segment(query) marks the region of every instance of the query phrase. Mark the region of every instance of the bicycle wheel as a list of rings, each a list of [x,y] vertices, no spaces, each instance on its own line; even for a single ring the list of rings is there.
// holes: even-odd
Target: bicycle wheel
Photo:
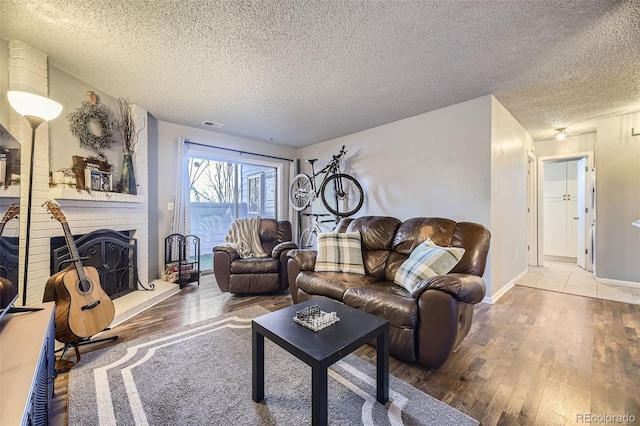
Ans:
[[[334,215],[347,217],[354,214],[362,207],[364,200],[364,195],[362,187],[356,179],[349,175],[345,174],[334,174],[324,181],[321,190],[321,198],[326,208]]]
[[[305,174],[298,174],[293,179],[291,184],[289,193],[290,197],[290,201],[293,208],[298,211],[302,211],[310,205],[314,197],[313,185],[309,176]]]
[[[307,228],[303,231],[303,232],[300,238],[300,244],[301,248],[306,249],[311,249],[315,248],[316,244],[316,233],[311,230],[313,229]]]

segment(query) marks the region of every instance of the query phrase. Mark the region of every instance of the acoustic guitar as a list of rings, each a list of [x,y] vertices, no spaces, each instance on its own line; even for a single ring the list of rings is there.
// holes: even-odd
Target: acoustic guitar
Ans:
[[[113,302],[101,287],[97,270],[92,267],[84,267],[67,221],[59,206],[51,201],[47,201],[45,205],[51,213],[62,225],[64,232],[67,246],[71,256],[71,263],[66,269],[55,274],[47,281],[46,287],[53,287],[54,300],[56,305],[55,319],[56,327],[56,340],[65,343],[75,343],[92,336],[106,329],[111,323],[115,315],[115,308]]]
[[[6,223],[12,219],[17,217],[19,214],[20,208],[18,203],[14,203],[10,205],[10,206],[0,222],[0,236],[1,236],[5,227]]]

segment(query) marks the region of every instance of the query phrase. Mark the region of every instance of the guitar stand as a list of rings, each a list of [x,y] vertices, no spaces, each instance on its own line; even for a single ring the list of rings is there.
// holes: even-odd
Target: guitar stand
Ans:
[[[117,335],[110,337],[92,340],[91,337],[82,339],[76,342],[70,343],[65,343],[63,348],[61,348],[55,351],[56,353],[62,351],[62,353],[59,360],[56,360],[55,365],[56,372],[65,372],[70,370],[70,368],[80,362],[81,355],[78,348],[81,346],[100,343],[108,341],[114,341],[118,339]],[[69,350],[73,348],[75,351],[75,355],[76,359],[74,363],[74,361],[65,360],[64,358]],[[107,328],[103,331],[109,330],[111,328]]]

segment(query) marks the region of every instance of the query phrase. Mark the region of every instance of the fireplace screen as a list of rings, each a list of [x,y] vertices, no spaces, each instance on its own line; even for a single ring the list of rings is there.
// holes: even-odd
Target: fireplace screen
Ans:
[[[0,276],[7,279],[16,285],[18,285],[18,260],[19,242],[17,237],[2,237],[0,240]]]
[[[135,231],[98,230],[85,235],[73,236],[84,266],[94,266],[98,272],[101,286],[112,300],[136,289],[138,280],[137,263],[137,240],[131,237]],[[71,258],[64,237],[53,237],[51,241],[51,275],[68,267]]]

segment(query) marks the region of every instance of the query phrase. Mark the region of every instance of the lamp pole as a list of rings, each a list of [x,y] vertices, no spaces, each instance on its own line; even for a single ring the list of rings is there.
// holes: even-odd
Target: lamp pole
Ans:
[[[34,164],[35,160],[35,140],[36,130],[45,120],[39,117],[27,115],[24,115],[25,119],[29,122],[32,130],[31,145],[29,178],[27,190],[28,194],[26,226],[25,256],[23,276],[23,289],[22,293],[23,297],[22,305],[26,305],[28,274],[28,265],[30,241],[31,215],[33,192],[32,188],[33,186]]]
[[[27,297],[29,252],[30,242],[31,217],[33,194],[33,183],[35,156],[35,138],[36,130],[43,122],[51,120],[57,117],[62,110],[62,106],[58,103],[45,97],[26,92],[18,91],[8,91],[7,95],[9,102],[13,108],[27,120],[30,125],[32,130],[31,145],[29,177],[27,190],[28,196],[27,206],[26,229],[25,254],[24,262],[23,281],[23,305],[26,305]]]

